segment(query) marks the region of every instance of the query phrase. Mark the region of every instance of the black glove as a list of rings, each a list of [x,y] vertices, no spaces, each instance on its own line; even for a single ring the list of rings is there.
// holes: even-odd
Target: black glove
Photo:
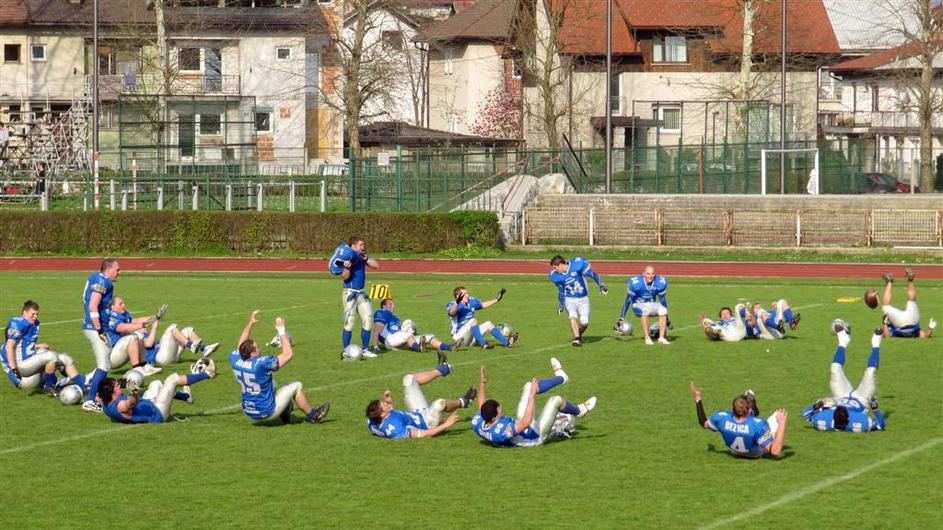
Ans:
[[[371,349],[372,353],[376,354],[380,354],[380,348],[378,345],[374,345]]]
[[[20,372],[18,366],[12,369],[13,374],[19,379],[23,379],[23,377]]]
[[[608,293],[608,287],[604,284],[600,284],[599,287],[599,292],[603,295],[607,295]]]
[[[107,335],[103,330],[99,329],[100,330],[96,330],[98,335],[100,339],[105,345],[110,347],[111,345],[110,340]]]
[[[819,400],[814,404],[813,409],[813,411],[818,411],[824,408],[825,408],[825,404],[824,400]]]
[[[620,318],[616,323],[614,326],[614,331],[620,331],[624,322],[624,318]]]
[[[666,325],[667,329],[672,330],[673,328],[672,322],[671,322],[670,318],[666,317]]]
[[[557,310],[557,314],[558,316],[564,313],[564,307],[562,306],[558,306]]]
[[[872,397],[869,402],[870,409],[873,411],[873,410],[877,410],[879,407],[878,401],[877,401],[876,397]]]
[[[501,301],[503,298],[506,292],[506,290],[505,288],[501,288],[498,293],[496,297],[497,301]]]

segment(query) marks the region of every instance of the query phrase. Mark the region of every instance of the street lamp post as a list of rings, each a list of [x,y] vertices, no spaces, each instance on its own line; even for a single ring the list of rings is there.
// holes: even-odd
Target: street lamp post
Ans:
[[[93,122],[92,133],[93,155],[93,166],[94,208],[97,212],[100,208],[99,154],[99,63],[98,4],[98,0],[93,0],[93,85],[92,89],[93,93]]]

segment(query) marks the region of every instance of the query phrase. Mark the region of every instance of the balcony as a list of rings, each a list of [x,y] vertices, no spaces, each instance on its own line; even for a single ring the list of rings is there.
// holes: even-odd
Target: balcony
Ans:
[[[170,95],[196,96],[233,95],[240,95],[240,75],[222,75],[174,74],[170,84]],[[130,74],[122,75],[99,75],[99,89],[102,99],[115,99],[120,95],[155,95],[161,91],[161,82],[159,76]]]
[[[841,112],[829,114],[829,118],[824,125],[828,128],[840,129],[844,132],[874,132],[915,134],[919,132],[920,122],[917,111],[859,111],[857,112]],[[932,119],[932,127],[935,133],[943,133],[943,116],[936,112]]]

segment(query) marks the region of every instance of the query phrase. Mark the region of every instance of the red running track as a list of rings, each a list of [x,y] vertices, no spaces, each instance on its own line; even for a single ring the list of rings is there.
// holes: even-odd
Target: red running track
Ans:
[[[740,277],[878,278],[886,271],[903,277],[903,265],[897,264],[789,263],[749,262],[652,262],[592,260],[594,269],[601,274],[624,275],[640,273],[646,264],[653,263],[658,273],[669,276]],[[327,260],[321,258],[119,258],[123,271],[186,272],[327,272]],[[380,259],[381,272],[405,273],[490,274],[545,274],[549,272],[548,260],[516,260]],[[0,258],[0,271],[92,271],[98,269],[102,258],[40,258]],[[913,265],[917,278],[943,279],[943,265]]]

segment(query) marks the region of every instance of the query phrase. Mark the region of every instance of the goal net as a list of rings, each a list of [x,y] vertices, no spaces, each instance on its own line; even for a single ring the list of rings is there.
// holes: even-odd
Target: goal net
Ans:
[[[761,193],[765,195],[769,190],[774,193],[781,191],[785,193],[805,193],[816,195],[820,192],[819,181],[820,173],[818,148],[799,148],[795,149],[761,149]]]

